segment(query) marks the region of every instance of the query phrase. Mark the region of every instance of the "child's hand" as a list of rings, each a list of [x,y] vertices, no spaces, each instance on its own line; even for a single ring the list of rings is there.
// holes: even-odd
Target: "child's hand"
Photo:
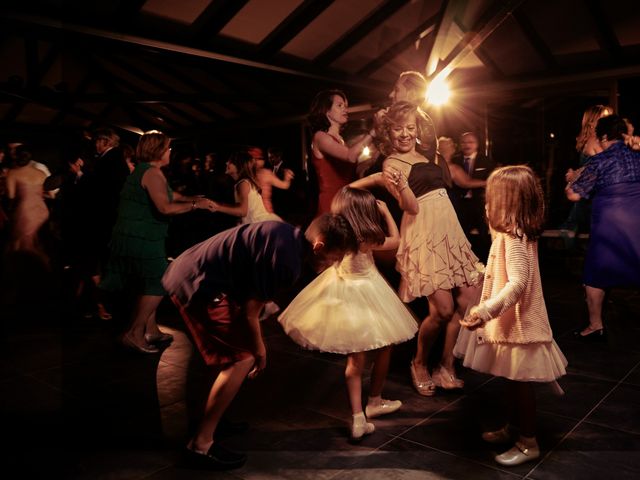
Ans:
[[[472,312],[467,316],[463,319],[460,320],[460,324],[465,327],[472,331],[484,325],[485,322],[480,317],[477,312]]]

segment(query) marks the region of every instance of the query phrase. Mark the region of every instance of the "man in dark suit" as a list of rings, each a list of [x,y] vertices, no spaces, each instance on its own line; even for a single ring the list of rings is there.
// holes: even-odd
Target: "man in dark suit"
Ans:
[[[482,261],[486,261],[490,245],[490,238],[487,224],[485,220],[485,193],[483,188],[469,189],[464,189],[454,185],[451,191],[451,198],[462,228],[472,244],[474,251]],[[495,167],[494,162],[478,151],[479,143],[477,135],[472,132],[464,132],[460,138],[460,152],[455,154],[452,158],[452,162],[464,169],[469,176],[475,179],[486,180]]]

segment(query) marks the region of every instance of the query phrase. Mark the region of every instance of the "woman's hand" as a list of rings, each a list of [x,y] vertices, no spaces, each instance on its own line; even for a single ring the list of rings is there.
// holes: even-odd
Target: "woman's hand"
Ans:
[[[288,169],[285,169],[284,172],[284,180],[286,181],[290,181],[294,179],[295,177],[295,175],[292,170]]]
[[[572,183],[577,177],[577,171],[573,169],[569,168],[566,173],[565,175],[565,179],[567,183]]]
[[[253,379],[266,367],[266,361],[267,355],[266,348],[262,339],[260,338],[253,353],[255,360],[254,365],[252,369],[248,374],[248,378]]]
[[[402,173],[398,170],[392,167],[385,167],[383,171],[384,180],[388,187],[398,193],[407,186],[407,180]]]
[[[624,139],[627,146],[633,150],[640,150],[640,136],[638,136],[623,134]]]

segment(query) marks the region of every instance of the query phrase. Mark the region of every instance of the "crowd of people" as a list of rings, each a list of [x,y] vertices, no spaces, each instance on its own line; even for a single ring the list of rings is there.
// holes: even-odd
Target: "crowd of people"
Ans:
[[[512,409],[503,428],[481,434],[488,443],[509,443],[513,447],[494,459],[507,467],[536,459],[541,454],[536,440],[534,383],[553,382],[566,373],[566,360],[554,341],[542,293],[537,241],[543,230],[545,205],[541,185],[532,168],[523,165],[499,167],[479,151],[479,137],[471,131],[461,134],[459,153],[452,138],[437,137],[434,123],[421,107],[427,82],[418,72],[403,72],[390,95],[391,105],[374,114],[371,129],[347,145],[340,132],[348,120],[348,99],[342,90],[324,90],[314,97],[308,117],[312,135],[310,157],[317,184],[306,221],[292,223],[280,194],[292,188],[296,174],[284,164],[281,151],[248,146],[231,153],[223,170],[212,153],[200,164],[181,158],[171,170],[171,139],[159,131],[143,133],[135,149],[122,145],[112,129],[100,129],[94,135],[96,157],[85,174],[86,158],[71,158],[62,173],[51,175],[39,166],[26,145],[12,146],[0,219],[7,234],[6,252],[27,251],[48,262],[39,237],[50,216],[45,197],[55,198],[63,263],[73,270],[78,311],[110,320],[106,292],[135,294],[126,330],[119,337],[123,346],[140,354],[157,354],[174,339],[158,327],[155,310],[168,293],[206,364],[212,368],[211,389],[201,422],[186,446],[188,461],[207,468],[228,469],[243,465],[247,455],[226,449],[215,440],[216,429],[245,378],[253,378],[267,366],[267,352],[259,321],[275,313],[285,332],[303,348],[346,355],[345,379],[351,412],[350,441],[357,442],[376,429],[371,419],[401,410],[403,401],[382,398],[393,346],[418,337],[408,373],[417,394],[428,397],[440,390],[464,388],[456,372],[456,356],[469,368],[507,379]],[[603,106],[589,113],[578,140],[579,152],[589,156],[580,170],[567,172],[567,197],[574,202],[593,197],[591,240],[585,267],[585,285],[590,324],[576,335],[583,339],[603,336],[602,303],[608,287],[640,285],[640,142],[622,119]],[[200,224],[199,234],[169,251],[170,221],[183,227],[185,217]],[[384,278],[376,266],[377,254],[392,254],[400,282]],[[418,321],[408,305],[421,296],[428,301],[428,315]],[[363,409],[361,377],[373,358],[368,401]],[[443,338],[442,354],[433,369],[429,358],[439,337]],[[305,264],[318,273],[306,286],[301,284]],[[361,154],[366,145],[375,152],[372,157]]]

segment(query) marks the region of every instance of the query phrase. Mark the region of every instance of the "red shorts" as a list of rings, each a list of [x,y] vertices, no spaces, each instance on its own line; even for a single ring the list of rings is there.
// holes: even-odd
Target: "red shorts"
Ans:
[[[234,363],[252,357],[252,333],[246,320],[242,317],[240,307],[222,295],[208,302],[193,300],[189,306],[184,307],[176,297],[172,296],[172,300],[177,307],[192,336],[194,341],[206,364],[210,366],[220,366]]]

